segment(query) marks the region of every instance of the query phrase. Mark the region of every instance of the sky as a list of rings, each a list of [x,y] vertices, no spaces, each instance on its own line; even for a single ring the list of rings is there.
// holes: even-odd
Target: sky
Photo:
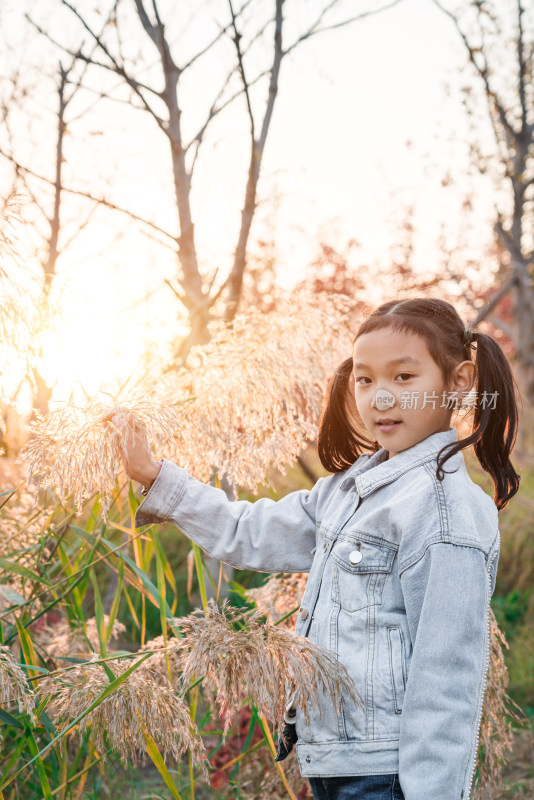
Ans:
[[[421,271],[438,267],[437,239],[444,225],[452,243],[464,238],[464,251],[485,249],[494,201],[483,182],[468,177],[468,133],[458,89],[469,78],[465,53],[450,22],[430,0],[406,0],[392,9],[309,40],[282,64],[279,92],[260,179],[260,201],[251,239],[275,240],[278,284],[287,289],[303,278],[322,241],[343,251],[350,239],[359,241],[358,262],[387,266],[397,229],[408,206],[413,206],[416,229],[415,267]],[[92,396],[101,388],[112,392],[127,376],[148,368],[151,358],[165,358],[185,323],[177,319],[176,302],[163,281],[176,275],[173,254],[154,243],[146,228],[99,209],[58,264],[56,330],[45,338],[43,370],[58,402],[83,388]],[[176,227],[167,144],[148,116],[122,105],[103,100],[74,124],[66,148],[68,180],[78,187],[89,187],[174,232]],[[238,102],[216,122],[195,174],[193,209],[202,268],[220,277],[227,274],[236,240],[246,170],[247,120]],[[58,53],[23,22],[21,5],[13,2],[0,18],[4,39],[8,32],[9,52],[2,62],[3,84],[26,42],[26,63],[43,64],[38,105],[31,119],[16,116],[13,125],[17,156],[49,176],[53,171],[54,98],[51,76]],[[184,126],[193,132],[201,116],[201,101],[222,68],[215,58],[206,58],[184,90]],[[75,41],[79,31],[71,18],[49,15],[55,0],[34,0],[30,12],[61,41]],[[204,2],[193,16],[191,40],[176,35],[176,49],[191,47],[205,35]],[[84,201],[70,200],[66,217],[73,230],[89,210]],[[461,200],[469,190],[476,224],[467,234]],[[22,247],[24,260],[30,264],[36,239],[26,225]],[[296,5],[300,22],[305,24],[317,0]],[[10,169],[0,161],[0,180],[5,194],[10,181]],[[82,95],[73,115],[94,104],[94,96]],[[489,142],[489,129],[482,114],[478,135]],[[444,176],[452,176],[462,191],[443,187]],[[24,216],[34,219],[28,197]],[[109,77],[102,75],[102,87],[109,87]],[[164,9],[170,14],[174,5],[169,1]]]

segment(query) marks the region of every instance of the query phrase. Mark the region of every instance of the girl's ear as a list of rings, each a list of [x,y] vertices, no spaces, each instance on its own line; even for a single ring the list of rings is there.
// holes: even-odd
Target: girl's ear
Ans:
[[[354,377],[354,373],[351,371],[348,384],[349,390],[352,396],[354,396],[355,388]]]
[[[458,391],[461,393],[468,392],[473,388],[475,377],[475,364],[470,360],[465,360],[456,366],[453,373],[453,389]]]

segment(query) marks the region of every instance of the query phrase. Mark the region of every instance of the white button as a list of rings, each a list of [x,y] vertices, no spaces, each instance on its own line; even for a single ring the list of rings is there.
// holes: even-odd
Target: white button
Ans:
[[[362,556],[361,552],[357,550],[353,550],[349,555],[349,559],[350,563],[354,565],[358,563],[362,560]]]

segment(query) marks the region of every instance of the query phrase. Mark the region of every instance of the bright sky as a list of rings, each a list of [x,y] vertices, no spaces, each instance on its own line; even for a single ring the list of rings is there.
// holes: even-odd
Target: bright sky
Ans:
[[[260,186],[260,206],[251,240],[275,237],[279,283],[287,288],[303,277],[322,240],[341,250],[352,237],[361,243],[360,262],[387,264],[392,241],[407,205],[414,205],[417,231],[415,265],[422,270],[437,267],[436,241],[443,223],[452,242],[465,238],[464,247],[482,251],[488,239],[493,200],[480,181],[472,184],[475,230],[465,233],[459,192],[443,188],[441,181],[450,172],[465,192],[467,188],[467,131],[457,88],[466,80],[465,55],[450,23],[429,0],[405,0],[395,8],[310,40],[283,64],[278,97],[264,161]],[[154,346],[153,358],[164,356],[172,339],[178,332],[174,296],[161,284],[176,273],[172,254],[154,244],[142,227],[100,209],[58,264],[58,286],[63,320],[44,342],[46,375],[57,400],[65,400],[73,389],[79,399],[79,381],[90,395],[103,386],[109,390],[148,366],[139,361],[148,341]],[[66,151],[70,185],[87,186],[174,232],[175,218],[167,143],[146,115],[104,101],[73,127]],[[241,103],[218,120],[195,175],[193,202],[198,246],[203,267],[224,277],[231,261],[243,199],[247,127]],[[49,80],[44,79],[36,116],[30,124],[21,115],[14,120],[17,157],[52,176],[55,101]],[[58,55],[22,25],[22,5],[9,0],[0,23],[12,49],[3,64],[3,74],[30,41],[29,62],[44,61],[43,74],[50,74]],[[213,82],[218,65],[208,59],[185,90],[184,117]],[[70,200],[66,218],[73,229],[89,210],[86,203]],[[55,0],[33,0],[31,14],[46,24]],[[48,27],[59,38],[72,37],[78,30],[68,19]],[[301,21],[321,3],[311,0],[298,6]],[[202,34],[202,3],[194,19],[194,37]],[[0,161],[0,182],[8,189],[9,169]],[[478,133],[482,139],[490,137],[483,116]],[[28,260],[35,242],[28,237],[23,255]],[[350,2],[343,7],[351,12],[362,4]],[[78,110],[93,102],[86,95]],[[445,82],[451,86],[450,98],[444,93]]]

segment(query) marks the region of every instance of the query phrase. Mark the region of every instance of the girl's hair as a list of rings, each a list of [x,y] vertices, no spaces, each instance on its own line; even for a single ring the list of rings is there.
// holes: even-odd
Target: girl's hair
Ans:
[[[437,459],[437,479],[443,480],[445,462],[458,451],[472,445],[477,458],[484,470],[491,475],[494,485],[494,500],[498,509],[503,509],[518,490],[520,479],[509,459],[517,437],[518,413],[515,391],[516,383],[508,361],[499,344],[489,335],[476,331],[473,340],[476,344],[475,379],[474,385],[478,396],[490,402],[475,404],[472,431],[468,437],[449,444],[440,450]],[[380,329],[388,328],[398,332],[414,333],[424,338],[431,357],[441,369],[445,384],[449,386],[454,368],[462,361],[471,359],[471,349],[475,346],[464,344],[464,324],[452,305],[442,300],[429,298],[414,298],[398,301],[390,301],[379,306],[359,327],[354,342],[362,335]],[[361,432],[362,424],[349,385],[353,362],[349,357],[337,369],[330,382],[319,425],[318,452],[324,468],[331,472],[340,472],[351,466],[364,450],[377,451],[380,447],[379,441],[367,439]],[[492,403],[490,395],[495,395],[496,401]]]

